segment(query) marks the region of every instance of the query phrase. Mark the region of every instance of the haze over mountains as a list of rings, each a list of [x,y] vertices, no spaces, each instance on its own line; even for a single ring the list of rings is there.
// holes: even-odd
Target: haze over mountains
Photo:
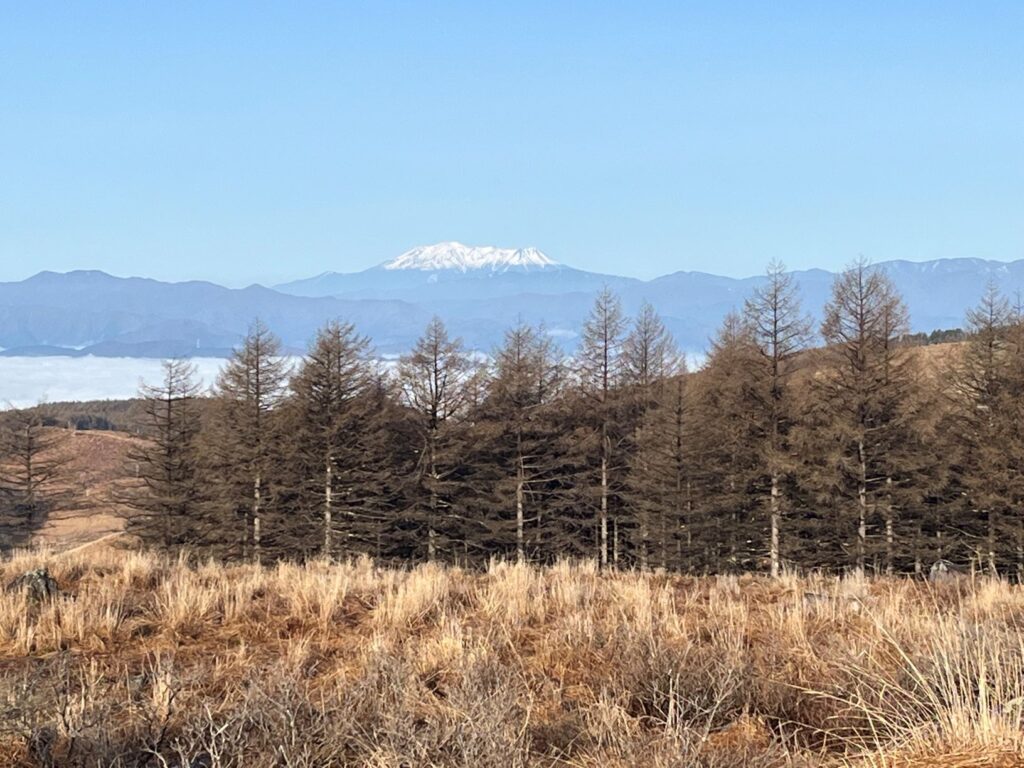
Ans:
[[[431,316],[437,313],[471,348],[486,351],[498,343],[504,330],[519,320],[542,324],[569,352],[575,347],[577,335],[596,292],[606,285],[621,296],[626,312],[634,313],[645,299],[655,306],[683,349],[700,353],[728,310],[738,307],[763,277],[733,278],[683,270],[648,281],[584,271],[560,264],[536,248],[506,249],[442,243],[413,249],[381,265],[355,273],[331,272],[269,288],[255,285],[239,290],[199,281],[171,283],[136,277],[120,278],[96,271],[42,272],[23,281],[0,283],[0,345],[5,355],[90,355],[116,357],[223,356],[234,346],[255,316],[261,318],[281,337],[289,351],[300,352],[325,321],[339,317],[351,321],[372,340],[378,354],[393,355],[407,351]],[[965,309],[976,303],[986,283],[992,279],[1010,296],[1024,288],[1024,259],[1008,263],[968,258],[922,262],[896,261],[881,263],[906,298],[915,332],[962,326]],[[832,273],[816,269],[795,272],[806,310],[816,318],[829,295]]]

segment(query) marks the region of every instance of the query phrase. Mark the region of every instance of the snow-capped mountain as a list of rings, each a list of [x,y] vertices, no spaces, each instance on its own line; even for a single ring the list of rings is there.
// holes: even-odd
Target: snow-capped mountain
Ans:
[[[636,282],[628,278],[620,278],[582,271],[560,264],[536,248],[502,248],[491,246],[470,246],[451,241],[414,248],[375,267],[352,273],[330,272],[276,286],[277,290],[294,295],[343,297],[352,299],[375,298],[399,299],[404,301],[482,299],[532,293],[547,295],[596,290],[606,283]]]
[[[506,249],[490,246],[468,246],[458,242],[452,241],[414,248],[381,265],[384,270],[417,270],[421,271],[454,270],[465,272],[472,270],[488,270],[494,272],[503,272],[512,269],[529,270],[557,266],[556,262],[537,248]]]

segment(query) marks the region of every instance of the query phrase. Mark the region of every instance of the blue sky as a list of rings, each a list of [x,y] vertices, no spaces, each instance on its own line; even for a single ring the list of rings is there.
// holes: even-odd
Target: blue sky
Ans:
[[[647,277],[683,269],[738,275],[758,274],[772,257],[795,267],[839,268],[860,253],[874,260],[975,256],[1006,260],[1024,258],[1024,3],[865,2],[635,3],[568,2],[464,3],[57,3],[0,1],[0,280],[19,279],[42,269],[94,268],[166,279],[211,279],[235,285],[365,268],[419,244],[454,238],[468,243],[540,247],[557,260],[587,269]]]

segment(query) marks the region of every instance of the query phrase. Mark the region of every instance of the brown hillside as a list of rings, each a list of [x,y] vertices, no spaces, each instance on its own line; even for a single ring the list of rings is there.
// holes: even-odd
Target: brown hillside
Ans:
[[[46,524],[37,535],[39,542],[58,547],[79,545],[123,530],[125,509],[116,503],[114,491],[118,482],[124,476],[129,451],[141,439],[121,433],[104,431],[78,431],[52,428],[63,435],[55,449],[62,465],[58,478],[48,492],[59,498],[58,509],[51,513]]]

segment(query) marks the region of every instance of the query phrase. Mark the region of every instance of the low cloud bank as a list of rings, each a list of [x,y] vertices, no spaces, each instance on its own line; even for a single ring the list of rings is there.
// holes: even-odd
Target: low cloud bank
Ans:
[[[0,408],[33,406],[42,402],[129,398],[136,395],[142,382],[155,384],[161,380],[161,361],[154,359],[86,357],[0,357]],[[204,387],[212,385],[220,368],[225,361],[219,358],[194,358],[193,362]]]

